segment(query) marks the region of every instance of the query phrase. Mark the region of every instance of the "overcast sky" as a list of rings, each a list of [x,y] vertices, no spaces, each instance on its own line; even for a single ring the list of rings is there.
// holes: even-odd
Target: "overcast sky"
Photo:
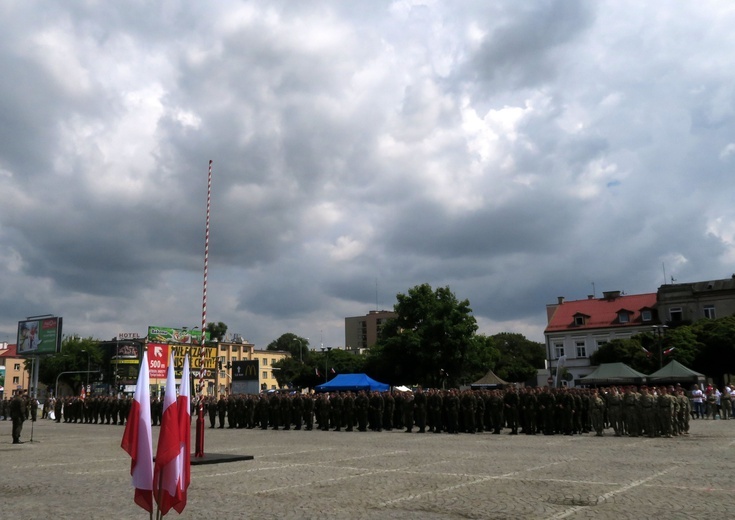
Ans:
[[[681,282],[728,278],[735,270],[735,4],[731,0],[664,2],[562,0],[394,1],[49,2],[22,0],[0,2],[0,341],[15,341],[17,321],[47,312],[65,317],[64,333],[110,339],[120,332],[145,333],[149,325],[196,327],[201,319],[208,161],[213,160],[207,321],[222,321],[261,348],[288,331],[310,339],[311,347],[344,345],[344,318],[394,306],[395,296],[421,283],[450,288],[459,299],[468,299],[482,333],[518,332],[542,342],[546,304],[614,290],[636,293],[653,292],[672,277]]]

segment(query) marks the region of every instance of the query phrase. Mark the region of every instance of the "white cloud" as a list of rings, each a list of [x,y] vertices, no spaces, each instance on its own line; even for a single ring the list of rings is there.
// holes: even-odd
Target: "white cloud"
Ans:
[[[196,4],[44,4],[31,1],[4,5],[0,36],[0,106],[6,123],[0,127],[0,169],[5,205],[0,217],[1,332],[14,330],[17,317],[56,310],[76,332],[103,337],[156,324],[177,326],[196,321],[200,306],[207,160],[214,159],[210,255],[210,316],[262,346],[288,330],[335,345],[343,342],[342,318],[373,309],[377,279],[387,308],[395,295],[417,284],[449,285],[460,298],[468,298],[486,333],[515,330],[540,341],[546,304],[558,296],[585,297],[591,279],[600,287],[647,293],[660,285],[662,266],[680,281],[729,276],[734,256],[732,214],[735,84],[730,72],[735,51],[735,9],[729,2],[646,6],[630,1],[516,3],[406,1],[362,5],[327,0],[317,3],[226,1],[204,7]]]

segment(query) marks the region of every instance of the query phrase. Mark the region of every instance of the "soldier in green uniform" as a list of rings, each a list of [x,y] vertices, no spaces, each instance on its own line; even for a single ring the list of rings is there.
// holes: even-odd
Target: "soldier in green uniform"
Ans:
[[[476,400],[474,395],[471,390],[465,390],[461,393],[460,402],[461,413],[463,420],[463,431],[472,434],[476,433],[475,419],[476,409]]]
[[[364,390],[360,390],[355,398],[355,409],[358,426],[358,430],[362,432],[367,431],[368,421],[369,400],[365,391]]]
[[[355,398],[353,392],[347,391],[343,397],[342,402],[342,412],[343,420],[345,427],[345,431],[352,432],[354,428],[355,420]]]
[[[388,431],[392,431],[394,422],[395,408],[395,400],[393,396],[391,391],[386,391],[382,393],[383,397],[384,404],[383,425],[384,429]]]
[[[459,424],[460,402],[459,396],[456,389],[452,388],[447,391],[443,398],[443,409],[445,420],[444,420],[446,432],[452,434],[459,434]]]
[[[303,400],[300,392],[296,392],[291,401],[291,415],[295,430],[301,430],[303,422]]]
[[[281,421],[284,426],[284,430],[290,430],[292,422],[292,397],[287,395],[282,397],[280,401],[281,407]]]
[[[343,398],[339,392],[333,392],[330,398],[330,416],[331,424],[335,431],[341,431],[342,423],[342,416]]]
[[[411,433],[413,429],[414,423],[414,397],[412,393],[406,392],[403,397],[403,422],[405,426],[405,433]]]
[[[514,385],[509,385],[506,391],[503,399],[504,405],[504,414],[507,425],[512,431],[508,432],[512,435],[518,435],[519,405],[519,398]]]
[[[302,399],[303,407],[303,416],[304,428],[309,431],[313,430],[314,407],[315,400],[311,395],[307,395]]]
[[[418,433],[425,433],[427,416],[427,397],[421,386],[418,386],[414,397],[414,419],[418,428]]]
[[[617,388],[613,386],[607,396],[607,408],[609,421],[615,433],[615,436],[620,436],[623,434],[622,415],[622,398]]]
[[[429,393],[427,400],[427,404],[430,426],[430,431],[437,433],[441,433],[443,429],[442,413],[443,403],[442,392],[433,388]]]
[[[641,414],[641,433],[646,435],[648,437],[654,437],[656,430],[656,420],[655,415],[657,411],[657,400],[654,395],[650,393],[649,388],[645,385],[641,387],[641,396],[639,401]]]
[[[596,436],[603,436],[603,435],[605,400],[599,395],[597,388],[593,388],[589,401],[589,411],[591,424]]]
[[[23,394],[19,391],[10,401],[9,412],[12,422],[12,444],[20,444],[24,443],[20,439],[22,431],[23,423],[25,419],[25,411],[26,405],[25,394]]]
[[[375,391],[371,393],[369,400],[370,418],[369,416],[370,429],[378,432],[382,431],[382,420],[384,409],[384,401],[381,392]]]

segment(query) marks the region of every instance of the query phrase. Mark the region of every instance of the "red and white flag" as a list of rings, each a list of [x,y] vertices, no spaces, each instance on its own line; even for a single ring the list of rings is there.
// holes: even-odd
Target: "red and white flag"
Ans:
[[[177,501],[172,507],[180,514],[184,509],[187,501],[187,492],[190,482],[191,433],[190,382],[189,359],[188,354],[185,358],[177,403],[178,408],[180,443],[180,450],[176,460],[179,467],[179,480],[177,486]]]
[[[153,504],[152,492],[153,488],[153,458],[149,380],[147,351],[142,358],[133,401],[127,420],[121,446],[131,457],[131,468],[132,484],[135,489],[134,501],[138,505],[152,514]]]
[[[165,515],[178,500],[177,495],[177,488],[180,477],[180,468],[177,458],[180,452],[179,416],[178,411],[174,371],[173,352],[171,352],[168,368],[162,416],[155,461],[153,482],[154,496],[162,515]]]
[[[664,350],[663,354],[665,355],[669,355],[670,354],[674,351],[676,347],[671,347],[671,348]]]

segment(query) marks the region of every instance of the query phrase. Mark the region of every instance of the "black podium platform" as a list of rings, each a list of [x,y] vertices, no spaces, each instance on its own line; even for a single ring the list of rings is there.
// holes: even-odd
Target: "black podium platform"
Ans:
[[[224,463],[248,460],[253,460],[255,456],[249,455],[227,454],[205,453],[203,457],[197,457],[192,454],[190,461],[192,466],[199,465],[217,464]]]

